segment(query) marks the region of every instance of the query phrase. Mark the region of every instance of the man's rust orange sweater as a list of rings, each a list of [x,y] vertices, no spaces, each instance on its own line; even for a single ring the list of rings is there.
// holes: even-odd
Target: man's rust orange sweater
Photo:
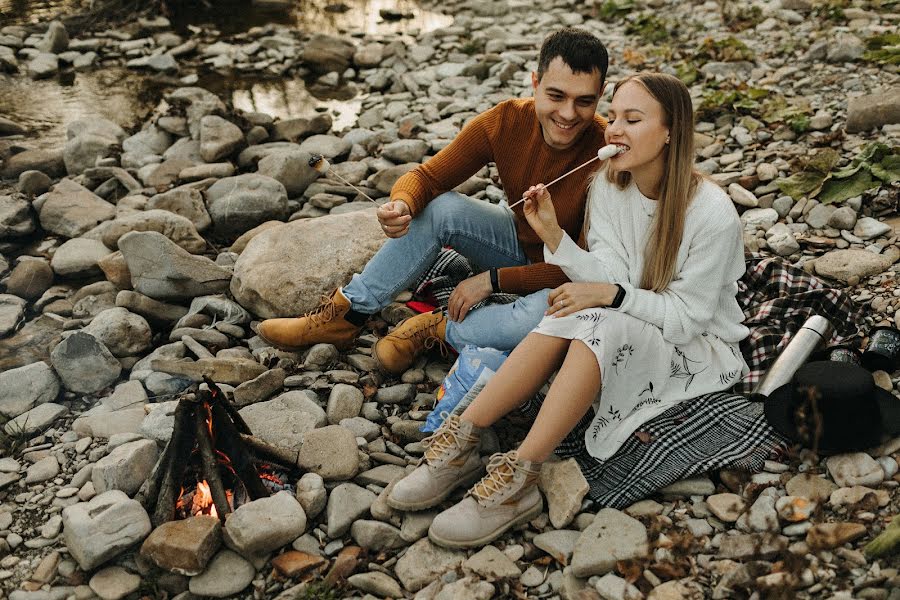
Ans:
[[[549,182],[596,155],[597,150],[604,145],[603,134],[606,121],[597,115],[571,148],[557,151],[546,144],[534,109],[534,99],[508,100],[474,118],[452,142],[427,162],[401,177],[391,190],[391,199],[407,202],[414,217],[435,197],[458,186],[490,162],[495,162],[509,203],[515,203],[531,185]],[[559,267],[543,263],[543,243],[525,219],[522,204],[514,208],[517,236],[531,265],[499,269],[499,286],[505,293],[526,294],[546,288],[557,287],[568,280]],[[581,239],[588,177],[594,169],[589,166],[572,174],[549,188],[560,225],[572,239]]]

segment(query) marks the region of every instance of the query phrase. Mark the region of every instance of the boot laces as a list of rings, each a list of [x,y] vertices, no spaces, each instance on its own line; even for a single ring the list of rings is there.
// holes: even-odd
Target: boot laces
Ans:
[[[486,468],[487,474],[476,484],[471,488],[470,493],[480,504],[484,505],[491,502],[492,495],[505,492],[514,482],[516,471],[524,471],[527,477],[536,476],[539,471],[519,463],[519,456],[517,451],[510,451],[505,453],[497,453],[492,455]]]
[[[421,442],[426,449],[423,458],[424,462],[431,464],[442,458],[449,452],[477,439],[467,435],[460,430],[460,418],[456,415],[452,415],[443,410],[440,414],[444,421],[441,427],[431,435],[425,438]]]
[[[408,340],[414,344],[420,345],[427,350],[430,350],[437,346],[441,354],[445,359],[449,354],[449,349],[445,342],[441,339],[437,332],[437,328],[440,322],[440,319],[418,326],[408,333]]]
[[[322,295],[320,303],[318,306],[304,314],[303,316],[309,319],[312,324],[319,326],[334,319],[337,309],[336,304],[332,296]]]

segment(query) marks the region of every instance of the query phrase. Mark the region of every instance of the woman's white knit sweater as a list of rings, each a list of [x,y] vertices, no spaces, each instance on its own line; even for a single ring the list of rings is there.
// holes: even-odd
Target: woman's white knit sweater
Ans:
[[[742,230],[738,216],[730,199],[721,188],[707,180],[702,180],[687,211],[682,241],[678,252],[674,277],[668,288],[660,293],[639,289],[646,244],[657,202],[642,195],[633,181],[624,191],[608,180],[604,171],[596,176],[589,193],[590,212],[587,239],[589,251],[583,250],[565,233],[555,254],[544,248],[546,262],[560,266],[572,282],[605,282],[621,284],[627,294],[619,310],[661,328],[665,340],[675,344],[683,344],[704,333],[712,333],[727,342],[738,342],[748,335],[749,329],[742,324],[743,314],[735,298],[738,280],[745,271]]]

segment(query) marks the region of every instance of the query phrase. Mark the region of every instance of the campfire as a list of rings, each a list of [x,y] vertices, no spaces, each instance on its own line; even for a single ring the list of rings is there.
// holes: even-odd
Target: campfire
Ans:
[[[297,452],[270,444],[254,436],[236,409],[212,381],[205,379],[206,385],[180,399],[175,409],[173,431],[150,476],[143,484],[136,497],[150,515],[154,528],[168,521],[199,515],[212,515],[224,522],[227,515],[246,502],[269,496],[273,492],[290,487],[284,482],[292,471],[297,470]]]

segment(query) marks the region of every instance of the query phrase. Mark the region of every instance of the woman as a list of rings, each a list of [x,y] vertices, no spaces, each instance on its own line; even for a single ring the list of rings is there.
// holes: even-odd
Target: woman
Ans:
[[[688,89],[675,77],[647,72],[620,81],[613,94],[605,140],[623,149],[600,169],[592,182],[586,221],[588,250],[582,250],[559,228],[549,193],[541,185],[529,189],[524,215],[545,243],[545,260],[562,268],[571,282],[551,291],[546,318],[514,351],[478,397],[459,417],[452,416],[425,442],[427,447],[421,466],[394,486],[387,503],[400,510],[419,510],[436,505],[457,487],[478,479],[483,472],[478,451],[480,431],[525,402],[558,370],[533,426],[517,450],[493,456],[484,475],[462,501],[436,517],[428,533],[435,543],[449,547],[483,546],[517,524],[529,521],[543,510],[536,484],[542,463],[594,404],[595,412],[584,446],[596,462],[608,459],[639,426],[679,402],[732,386],[748,370],[737,345],[748,333],[736,300],[737,280],[745,271],[740,221],[727,194],[693,170],[693,116]]]

